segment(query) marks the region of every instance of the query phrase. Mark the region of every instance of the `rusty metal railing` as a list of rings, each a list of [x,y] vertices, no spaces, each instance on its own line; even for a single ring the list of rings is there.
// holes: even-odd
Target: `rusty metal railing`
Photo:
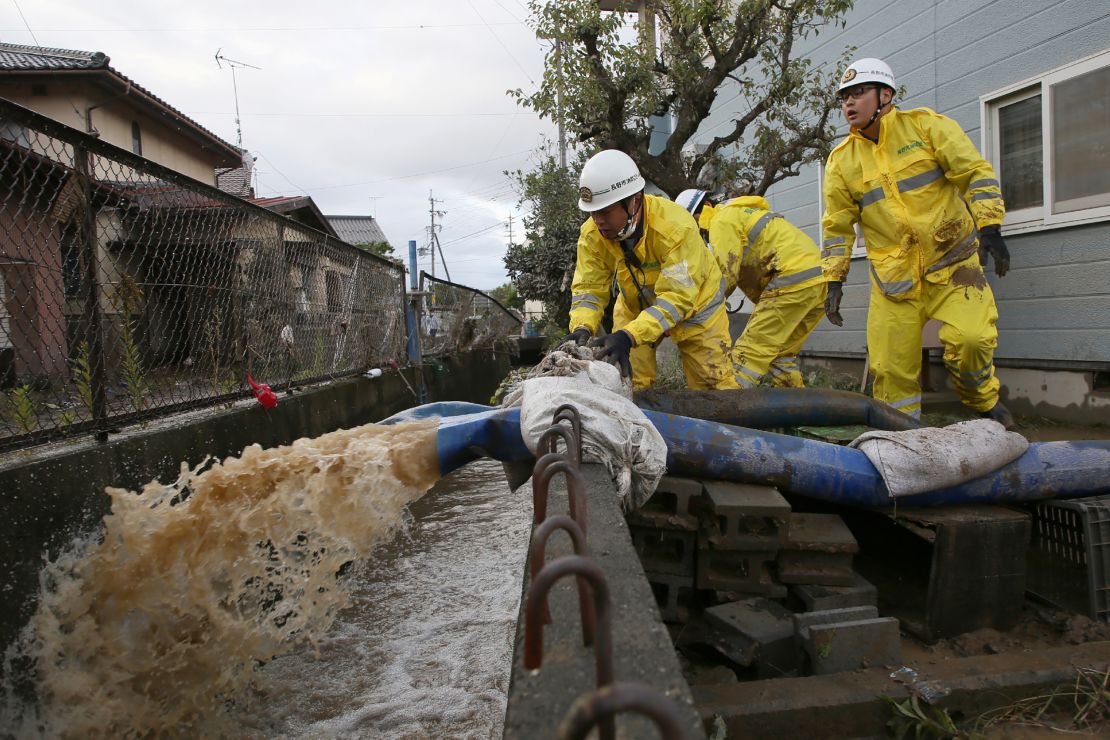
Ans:
[[[587,539],[587,501],[584,480],[580,472],[582,428],[579,414],[572,405],[563,405],[555,412],[552,425],[541,436],[532,479],[533,493],[534,528],[529,553],[531,582],[525,598],[523,667],[534,672],[543,668],[543,626],[552,622],[547,604],[547,594],[559,579],[572,574],[576,579],[584,645],[594,648],[595,688],[579,697],[566,714],[559,729],[560,738],[584,738],[592,727],[597,726],[602,740],[615,738],[615,714],[628,711],[644,714],[653,720],[666,740],[689,737],[672,699],[645,685],[616,682],[613,665],[612,610],[609,587],[604,572],[590,554]],[[546,516],[550,481],[557,472],[565,475],[570,515]],[[545,563],[546,543],[557,529],[566,530],[572,542],[574,554]],[[565,447],[561,453],[557,447],[560,439]]]

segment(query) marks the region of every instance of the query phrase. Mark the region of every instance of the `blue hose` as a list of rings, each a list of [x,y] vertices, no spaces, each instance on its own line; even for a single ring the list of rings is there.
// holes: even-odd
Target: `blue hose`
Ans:
[[[808,439],[648,411],[647,415],[668,445],[668,472],[676,475],[773,485],[782,491],[846,505],[876,507],[890,506],[891,502],[883,479],[860,450]],[[989,475],[946,489],[900,498],[906,505],[933,505],[967,503],[1011,503],[1052,498],[1072,498],[1110,493],[1110,440],[1032,443],[1023,456]],[[475,404],[439,403],[408,410],[382,423],[441,417],[437,445],[442,475],[486,455],[506,463],[533,458],[521,438],[519,409],[502,409]]]

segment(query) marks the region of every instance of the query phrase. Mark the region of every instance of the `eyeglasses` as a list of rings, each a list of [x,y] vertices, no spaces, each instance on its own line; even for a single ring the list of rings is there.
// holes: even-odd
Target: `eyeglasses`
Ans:
[[[837,97],[840,103],[844,103],[850,98],[854,100],[860,99],[867,93],[878,88],[874,85],[861,85],[856,87],[838,92]]]

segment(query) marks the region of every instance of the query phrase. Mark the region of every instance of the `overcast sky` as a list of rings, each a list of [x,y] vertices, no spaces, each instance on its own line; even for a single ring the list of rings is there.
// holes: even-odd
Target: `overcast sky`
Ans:
[[[393,246],[407,258],[408,239],[426,245],[430,189],[445,214],[440,238],[452,280],[488,290],[507,280],[502,263],[510,214],[519,240],[517,197],[503,171],[529,167],[542,140],[555,138],[555,125],[521,108],[505,92],[512,87],[533,91],[541,78],[545,50],[526,23],[526,0],[346,0],[239,2],[207,0],[174,3],[146,0],[0,0],[0,37],[6,42],[105,52],[114,68],[230,142],[237,143],[232,73],[217,66],[215,53],[261,68],[236,70],[243,146],[258,156],[259,196],[309,194],[325,214],[375,215]]]

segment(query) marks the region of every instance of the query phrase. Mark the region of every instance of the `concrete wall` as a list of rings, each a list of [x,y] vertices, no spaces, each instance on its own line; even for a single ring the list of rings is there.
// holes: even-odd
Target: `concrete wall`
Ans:
[[[852,57],[881,57],[890,64],[907,95],[897,102],[903,108],[928,106],[958,121],[976,145],[981,146],[982,127],[980,97],[1110,48],[1110,17],[1105,3],[1078,0],[930,0],[916,4],[891,0],[857,0],[843,27],[827,26],[817,36],[798,41],[794,49],[825,70],[831,69],[848,46],[857,47]],[[1071,405],[1081,419],[1094,402],[1075,403],[1073,386],[1079,381],[1092,385],[1094,372],[1110,368],[1110,235],[1110,220],[1097,223],[1006,235],[1013,266],[1004,280],[988,275],[1000,311],[997,359],[1002,367],[1044,367],[1051,364],[1084,377],[1060,378],[1060,399],[1053,398],[1056,385],[1048,372],[1044,391],[1022,380],[1008,391],[1012,399],[1051,411]],[[842,329],[823,321],[806,344],[806,352],[862,358],[866,348],[865,330],[869,287],[865,260],[855,259],[845,286]],[[767,195],[773,207],[817,240],[820,215],[818,167],[813,166],[773,187]],[[699,130],[702,137],[722,132],[747,106],[734,87],[723,89],[713,114]],[[848,128],[836,112],[842,136]],[[1013,374],[999,373],[1004,383]]]
[[[0,650],[9,643],[33,611],[39,569],[44,556],[52,557],[78,533],[94,530],[108,510],[109,500],[103,491],[107,485],[136,489],[152,479],[173,480],[178,476],[181,460],[195,465],[210,455],[220,459],[238,454],[250,443],[270,447],[291,443],[295,439],[376,421],[417,404],[412,394],[398,374],[390,373],[375,379],[357,378],[340,381],[290,396],[282,395],[277,409],[267,412],[254,402],[224,412],[209,412],[198,418],[162,421],[158,429],[124,433],[104,444],[82,443],[31,454],[15,453],[0,465],[0,521],[5,522],[0,540],[0,589],[6,607],[0,611]],[[481,352],[448,359],[441,370],[423,369],[430,400],[460,400],[486,403],[509,368],[507,356]],[[416,371],[407,371],[411,383],[416,384]]]

